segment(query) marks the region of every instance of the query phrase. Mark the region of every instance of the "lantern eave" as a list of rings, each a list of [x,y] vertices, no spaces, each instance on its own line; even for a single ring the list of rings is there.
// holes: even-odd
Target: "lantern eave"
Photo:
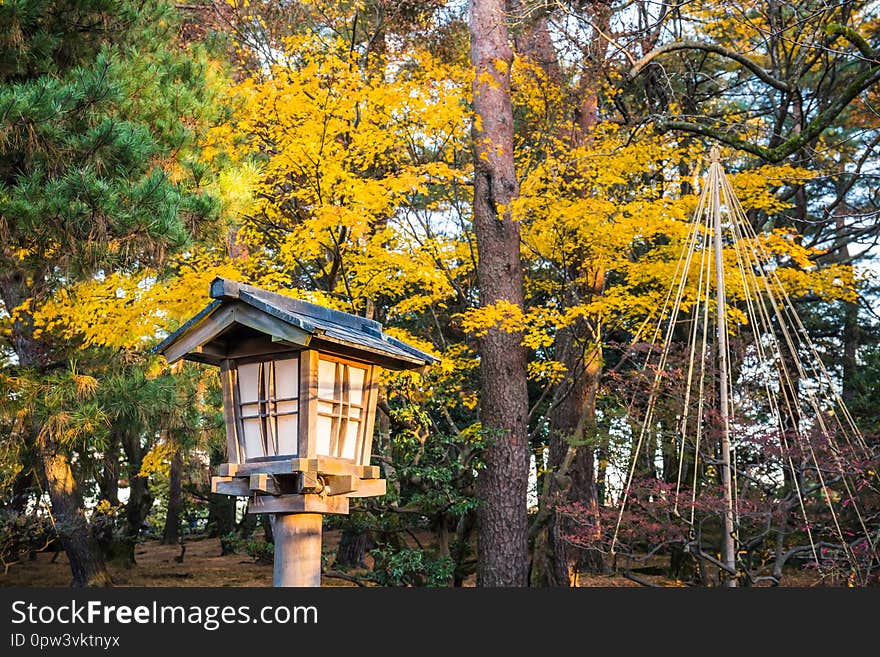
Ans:
[[[217,365],[225,358],[236,357],[237,353],[216,341],[236,323],[266,335],[274,345],[295,349],[316,348],[322,352],[365,361],[392,370],[423,370],[440,359],[385,333],[378,322],[313,304],[227,279],[217,278],[211,283],[210,292],[214,300],[205,308],[159,344],[154,350],[173,362],[182,358]]]

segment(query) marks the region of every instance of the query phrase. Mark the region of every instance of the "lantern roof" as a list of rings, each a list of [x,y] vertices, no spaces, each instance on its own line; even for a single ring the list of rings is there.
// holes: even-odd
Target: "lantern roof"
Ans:
[[[217,365],[225,359],[246,355],[240,349],[242,344],[248,343],[250,351],[246,354],[257,356],[281,350],[312,348],[337,355],[361,359],[393,370],[425,368],[439,359],[383,332],[379,322],[292,298],[253,286],[218,277],[210,284],[210,295],[214,300],[157,346],[154,351],[164,355],[171,363],[183,358]]]

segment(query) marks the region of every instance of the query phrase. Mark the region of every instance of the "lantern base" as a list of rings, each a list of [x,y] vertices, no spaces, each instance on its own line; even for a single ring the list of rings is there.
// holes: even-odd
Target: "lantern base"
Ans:
[[[325,496],[313,494],[273,495],[256,495],[250,498],[248,506],[248,513],[253,514],[263,513],[286,514],[340,514],[347,515],[349,511],[349,498],[343,495],[335,496]]]
[[[382,496],[386,493],[386,481],[380,478],[380,469],[376,466],[364,466],[326,457],[319,457],[311,459],[288,458],[241,463],[223,463],[219,469],[219,476],[212,477],[212,493],[262,498],[269,506],[262,508],[253,508],[255,513],[306,512],[331,513],[348,513],[348,504],[342,498]],[[288,506],[296,503],[279,501],[303,496],[322,500],[319,506]],[[271,502],[267,497],[274,498],[276,502]]]
[[[321,587],[322,514],[317,513],[277,513],[272,516],[272,526],[275,545],[273,587]]]
[[[245,497],[274,497],[283,498],[297,496],[319,497],[323,499],[338,498],[356,498],[386,495],[387,488],[385,479],[359,480],[345,480],[338,482],[334,477],[326,477],[319,488],[306,487],[293,482],[263,479],[255,475],[250,478],[232,477],[212,477],[212,493]],[[329,508],[325,509],[295,508],[262,509],[254,512],[308,512],[337,513]]]

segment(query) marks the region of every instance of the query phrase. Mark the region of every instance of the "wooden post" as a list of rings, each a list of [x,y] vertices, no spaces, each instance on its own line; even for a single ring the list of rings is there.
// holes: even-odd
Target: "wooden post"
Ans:
[[[712,147],[711,152],[711,159],[709,183],[712,187],[712,200],[714,249],[716,272],[717,338],[719,379],[719,410],[721,425],[721,456],[722,494],[724,506],[724,513],[722,551],[722,561],[730,572],[736,572],[736,557],[734,513],[731,476],[731,454],[728,397],[729,393],[725,279],[724,274],[720,194],[721,179],[723,172],[720,162],[720,155],[717,147]],[[735,575],[729,575],[725,583],[729,587],[737,587],[737,581]]]
[[[239,430],[237,426],[236,399],[238,394],[237,387],[237,371],[233,360],[225,359],[220,364],[220,373],[222,392],[222,396],[227,442],[227,461],[231,463],[239,463],[243,461],[241,450],[241,444],[244,440],[239,441]]]
[[[275,547],[273,587],[321,587],[322,514],[314,513],[278,513],[272,515]]]

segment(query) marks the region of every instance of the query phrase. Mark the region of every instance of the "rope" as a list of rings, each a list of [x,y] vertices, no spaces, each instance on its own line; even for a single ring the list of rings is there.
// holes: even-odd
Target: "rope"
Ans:
[[[726,497],[730,505],[725,513],[732,513],[734,546],[739,544],[740,513],[739,450],[742,436],[756,435],[762,424],[777,433],[782,452],[780,466],[784,482],[787,470],[813,558],[821,568],[816,537],[807,509],[805,474],[813,470],[836,537],[855,575],[863,584],[877,555],[878,537],[873,539],[854,493],[855,487],[844,461],[839,437],[853,456],[870,457],[870,449],[838,391],[774,267],[774,260],[753,228],[716,156],[711,165],[664,301],[641,370],[648,371],[655,357],[657,340],[664,335],[646,405],[644,416],[633,450],[611,544],[614,555],[623,516],[629,499],[635,471],[649,431],[654,431],[654,415],[672,345],[673,332],[689,296],[689,283],[696,277],[695,294],[684,346],[688,358],[682,410],[670,440],[678,440],[678,458],[673,513],[694,528],[701,457],[701,440],[705,415],[708,344],[711,274],[715,256],[709,253],[714,218],[725,219],[730,238],[729,250],[742,291],[746,320],[754,339],[753,350],[743,349],[736,382],[730,345],[726,339],[724,353],[716,355],[725,363],[719,372],[729,383],[729,392],[723,402],[727,407],[726,424],[722,427],[730,455],[728,483]],[[818,431],[826,439],[837,476],[870,547],[870,560],[864,572],[850,544],[846,541],[826,475],[808,431]],[[693,430],[693,472],[689,519],[684,519],[679,511],[690,431]],[[749,384],[753,376],[765,396],[770,421],[760,419],[762,405]],[[718,304],[727,306],[723,289],[716,291],[715,304],[719,322],[723,321]],[[636,335],[640,335],[655,313],[650,313]],[[744,335],[737,325],[731,332],[739,339]],[[696,419],[691,418],[694,395],[696,399]],[[700,249],[699,263],[694,263],[695,250]],[[753,476],[744,471],[746,486]],[[637,391],[629,408],[635,408]],[[750,416],[755,429],[747,428]]]

